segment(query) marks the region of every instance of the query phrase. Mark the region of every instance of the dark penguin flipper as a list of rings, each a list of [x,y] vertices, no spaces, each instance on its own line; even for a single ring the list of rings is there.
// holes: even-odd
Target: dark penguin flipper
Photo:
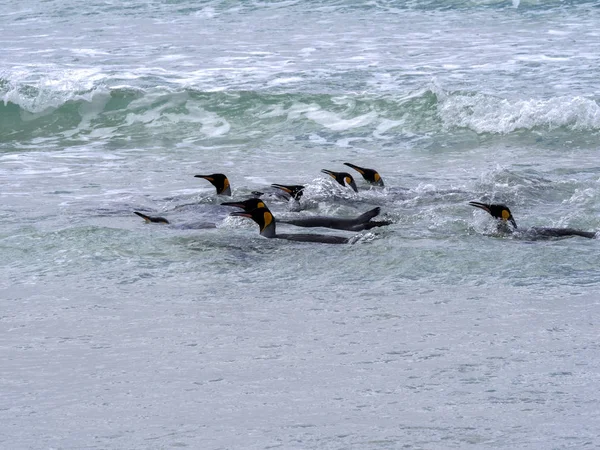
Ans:
[[[135,214],[142,218],[148,223],[160,223],[169,224],[169,222],[166,218],[160,217],[152,217],[136,211],[134,211],[134,215]]]
[[[368,222],[371,219],[375,217],[380,214],[380,207],[377,207],[362,214],[356,218],[356,221],[360,223]]]

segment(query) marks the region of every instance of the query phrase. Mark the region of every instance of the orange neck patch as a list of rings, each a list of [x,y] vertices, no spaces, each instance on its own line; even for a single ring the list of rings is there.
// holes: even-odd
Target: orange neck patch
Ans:
[[[265,212],[263,216],[264,220],[264,224],[261,231],[268,227],[272,222],[273,221],[273,217],[271,213],[269,212]]]

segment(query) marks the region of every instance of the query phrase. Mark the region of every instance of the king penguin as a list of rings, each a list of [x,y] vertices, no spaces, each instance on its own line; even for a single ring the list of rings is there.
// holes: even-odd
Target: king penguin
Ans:
[[[358,189],[355,182],[353,178],[349,173],[343,172],[336,172],[324,169],[322,169],[321,172],[329,175],[337,181],[340,185],[345,186],[350,186],[358,194]]]
[[[358,232],[357,231],[369,230],[373,228],[392,224],[392,221],[372,221],[371,219],[380,214],[380,208],[376,207],[362,214],[355,218],[341,218],[325,216],[319,216],[292,218],[277,220],[280,223],[302,227],[318,227]],[[245,213],[250,213],[256,209],[261,208],[267,208],[263,201],[257,197],[243,201],[235,202],[227,202],[221,203],[221,205],[238,207],[243,209]]]
[[[257,208],[250,212],[241,211],[232,213],[229,215],[250,218],[259,225],[260,235],[269,238],[275,238],[295,241],[332,244],[343,244],[348,243],[350,239],[342,236],[325,235],[315,234],[276,234],[276,221],[269,209],[265,207]]]
[[[514,234],[518,237],[535,240],[542,239],[578,236],[592,239],[596,237],[596,233],[570,228],[559,228],[533,227],[522,230],[517,227],[517,224],[509,208],[503,204],[493,204],[471,201],[469,205],[483,210],[487,212],[493,217],[499,220],[498,232],[509,234]]]
[[[381,187],[384,187],[384,182],[380,175],[376,170],[367,168],[363,168],[347,162],[343,164],[350,167],[360,173],[363,177],[369,184]]]
[[[193,177],[201,178],[205,179],[215,186],[217,195],[226,196],[231,196],[231,189],[229,181],[226,175],[219,173],[208,175],[196,175]]]

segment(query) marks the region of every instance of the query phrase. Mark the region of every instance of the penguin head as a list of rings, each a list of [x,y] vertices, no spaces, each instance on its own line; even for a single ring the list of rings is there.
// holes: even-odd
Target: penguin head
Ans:
[[[196,175],[193,177],[201,178],[205,179],[215,186],[217,195],[222,195],[231,196],[231,190],[229,181],[225,174],[218,173],[208,175]]]
[[[289,194],[294,199],[299,201],[303,194],[303,189],[304,191],[305,186],[301,185],[289,185],[273,184],[270,186],[280,189]]]
[[[242,208],[246,212],[250,212],[256,209],[261,208],[266,208],[265,203],[261,199],[257,198],[251,198],[243,201],[233,202],[224,202],[220,205],[228,206],[232,206]]]
[[[149,216],[139,212],[135,211],[134,210],[134,214],[135,214],[142,218],[147,222],[145,223],[160,223],[169,224],[169,222],[166,218]]]
[[[509,222],[513,225],[514,229],[517,229],[517,225],[514,219],[510,210],[506,205],[502,204],[486,204],[484,203],[471,201],[469,204],[474,207],[482,209],[488,212],[491,216],[504,222]]]
[[[249,212],[234,212],[229,215],[233,216],[244,217],[250,218],[259,225],[260,234],[266,237],[275,237],[275,219],[269,209],[265,207],[261,207],[253,210]]]
[[[383,180],[380,175],[377,171],[373,171],[373,173],[368,175],[371,177],[372,177],[373,182],[369,179],[366,180],[369,181],[373,184],[384,187],[384,183]]]
[[[329,175],[333,178],[340,184],[343,186],[350,186],[358,194],[358,190],[356,184],[353,178],[349,173],[343,172],[334,172],[326,169],[322,169],[321,172]]]
[[[384,185],[383,180],[380,175],[377,171],[373,169],[363,168],[350,163],[343,163],[347,166],[352,168],[361,174],[365,180],[369,183],[374,185],[383,187]]]

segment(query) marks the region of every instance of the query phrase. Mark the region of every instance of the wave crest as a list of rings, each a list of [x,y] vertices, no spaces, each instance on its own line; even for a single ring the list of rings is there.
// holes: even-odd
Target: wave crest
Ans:
[[[401,95],[371,95],[367,93],[338,95],[323,93],[273,93],[265,91],[233,91],[205,92],[194,89],[138,88],[119,87],[110,89],[99,83],[71,88],[65,86],[14,84],[0,80],[0,94],[3,101],[0,105],[0,140],[4,142],[56,136],[86,140],[148,138],[159,136],[163,139],[194,141],[213,139],[245,140],[263,135],[286,134],[302,139],[323,139],[327,142],[349,142],[354,139],[393,140],[412,139],[416,136],[448,135],[468,130],[479,135],[506,135],[543,130],[590,134],[600,131],[600,107],[595,100],[583,97],[556,97],[548,99],[510,100],[475,92],[447,92],[437,86]]]
[[[536,99],[511,101],[481,94],[469,95],[456,94],[445,98],[439,105],[439,113],[445,128],[468,128],[479,134],[484,133],[507,134],[519,130],[534,130],[540,128],[551,130],[564,127],[580,131],[600,129],[600,106],[593,100],[582,97],[558,97],[545,100]]]

